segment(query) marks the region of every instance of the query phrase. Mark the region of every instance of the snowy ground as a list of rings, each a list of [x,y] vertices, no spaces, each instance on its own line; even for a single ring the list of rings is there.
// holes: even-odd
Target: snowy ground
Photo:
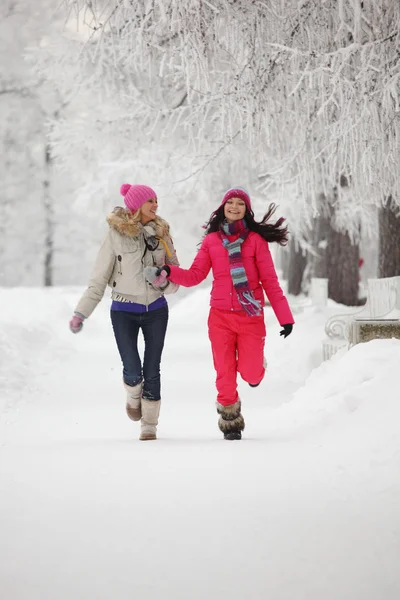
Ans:
[[[165,600],[235,600],[245,597],[252,600],[397,600],[400,595],[400,401],[399,385],[400,341],[382,340],[358,346],[321,365],[321,342],[326,314],[310,308],[299,314],[293,336],[283,341],[271,310],[267,310],[269,374],[257,390],[239,383],[247,426],[242,442],[223,442],[217,428],[214,404],[214,377],[206,329],[208,290],[199,290],[173,306],[163,364],[163,402],[158,442],[138,442],[138,426],[126,419],[119,361],[108,320],[108,303],[105,299],[79,335],[70,334],[67,322],[81,289],[48,290],[0,289],[0,589],[3,600]]]

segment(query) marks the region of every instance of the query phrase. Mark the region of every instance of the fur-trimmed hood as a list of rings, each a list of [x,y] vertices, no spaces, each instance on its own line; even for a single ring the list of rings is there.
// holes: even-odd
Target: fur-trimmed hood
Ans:
[[[122,207],[116,207],[107,217],[107,221],[110,227],[122,235],[129,237],[137,237],[145,230],[149,233],[163,238],[167,235],[169,235],[169,224],[159,216],[156,217],[154,221],[151,221],[144,226],[138,221],[133,218],[133,214],[127,209]]]

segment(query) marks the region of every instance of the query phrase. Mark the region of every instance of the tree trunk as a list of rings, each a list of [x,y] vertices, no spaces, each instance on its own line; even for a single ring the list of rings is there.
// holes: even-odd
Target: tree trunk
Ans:
[[[288,248],[286,245],[285,247],[279,246],[277,251],[279,252],[280,265],[279,265],[282,272],[282,279],[286,281],[288,280],[289,276],[289,253]]]
[[[352,244],[348,233],[340,233],[331,229],[330,239],[327,254],[328,272],[328,297],[337,302],[349,306],[357,306],[359,303],[358,295],[359,285],[359,246]]]
[[[322,216],[316,219],[314,229],[314,244],[315,253],[312,271],[314,277],[328,278],[328,296],[336,302],[350,306],[356,306],[360,303],[358,298],[359,280],[359,245],[353,245],[347,233],[340,233],[331,228],[332,217]]]
[[[330,240],[332,230],[329,217],[321,216],[314,220],[313,244],[315,253],[313,257],[313,267],[312,271],[314,277],[323,278],[328,278],[328,255],[327,251]]]
[[[302,290],[303,275],[307,264],[307,254],[298,245],[294,239],[291,239],[289,250],[289,261],[288,284],[288,293],[296,296],[300,294]]]
[[[400,207],[396,206],[392,198],[389,198],[387,206],[380,209],[379,214],[379,277],[387,277],[400,276]]]
[[[52,161],[51,152],[48,142],[45,147],[45,177],[43,183],[43,198],[45,218],[45,234],[44,267],[44,283],[45,287],[49,287],[53,285],[53,270],[54,248],[54,210],[50,190]]]

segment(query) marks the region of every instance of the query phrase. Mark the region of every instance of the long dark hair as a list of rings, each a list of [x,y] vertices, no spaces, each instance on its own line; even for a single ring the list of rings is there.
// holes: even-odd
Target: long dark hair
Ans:
[[[276,211],[277,206],[272,202],[262,220],[258,222],[255,220],[253,210],[246,208],[245,219],[249,230],[259,234],[264,239],[268,242],[276,242],[284,247],[288,242],[288,226],[281,226],[285,220],[283,217],[279,218],[275,223],[270,223],[268,222]],[[209,220],[205,226],[206,231],[205,235],[219,231],[224,220],[225,220],[224,209],[224,205],[222,205],[212,213]]]

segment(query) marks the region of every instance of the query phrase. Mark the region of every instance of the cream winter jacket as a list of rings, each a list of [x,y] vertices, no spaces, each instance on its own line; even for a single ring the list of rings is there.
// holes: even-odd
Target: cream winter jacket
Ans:
[[[146,281],[143,272],[144,266],[160,266],[164,264],[179,265],[175,250],[169,232],[169,226],[167,222],[158,217],[144,226],[140,223],[133,221],[131,212],[118,206],[106,219],[110,227],[97,256],[88,286],[74,311],[85,317],[89,317],[103,296],[107,285],[112,288],[112,297],[116,298],[120,296],[129,301],[142,304],[147,306],[164,294],[175,293],[180,286],[171,282],[162,290],[153,286]]]

